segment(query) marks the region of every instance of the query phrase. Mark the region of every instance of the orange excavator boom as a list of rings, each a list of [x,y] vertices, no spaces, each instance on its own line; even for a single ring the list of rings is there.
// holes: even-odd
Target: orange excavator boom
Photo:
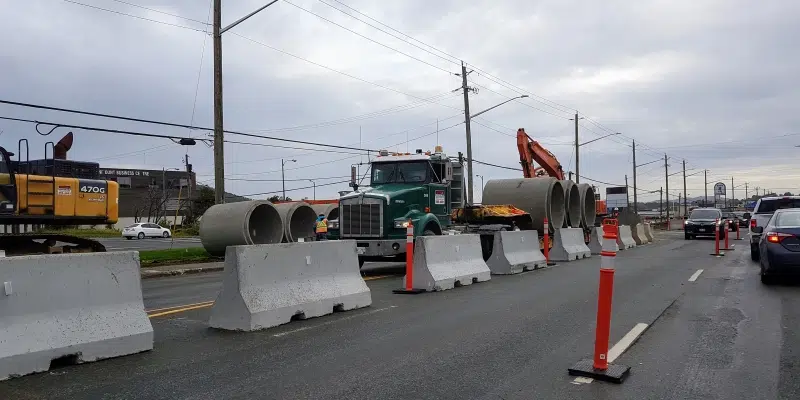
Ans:
[[[538,176],[547,175],[561,180],[565,179],[563,169],[556,157],[548,150],[527,135],[523,128],[517,130],[517,145],[520,157],[520,163],[523,170],[523,174],[525,178],[533,178]],[[540,165],[540,167],[535,167],[534,162]]]

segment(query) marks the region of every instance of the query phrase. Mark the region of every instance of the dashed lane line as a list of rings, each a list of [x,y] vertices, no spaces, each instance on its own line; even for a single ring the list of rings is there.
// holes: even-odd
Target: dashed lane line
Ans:
[[[704,271],[703,269],[699,269],[687,280],[690,282],[695,282],[702,273]]]

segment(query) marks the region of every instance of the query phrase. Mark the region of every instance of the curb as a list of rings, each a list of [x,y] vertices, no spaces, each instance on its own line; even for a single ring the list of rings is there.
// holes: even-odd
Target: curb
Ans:
[[[141,279],[147,279],[174,276],[203,273],[223,271],[224,270],[224,266],[215,267],[205,267],[193,268],[179,269],[167,270],[145,269],[141,269]]]

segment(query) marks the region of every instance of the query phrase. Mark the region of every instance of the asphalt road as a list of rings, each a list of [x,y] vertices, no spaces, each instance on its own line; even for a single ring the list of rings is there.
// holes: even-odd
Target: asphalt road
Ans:
[[[96,399],[101,398],[206,399],[517,399],[800,398],[795,377],[800,376],[800,335],[794,332],[798,322],[800,298],[797,287],[761,287],[744,248],[717,259],[708,255],[713,241],[684,241],[675,234],[668,234],[669,239],[620,253],[616,262],[611,344],[615,343],[639,323],[652,327],[616,361],[633,366],[632,374],[624,384],[582,383],[567,375],[566,369],[580,359],[590,357],[593,348],[599,257],[512,276],[493,276],[491,281],[443,292],[409,296],[390,293],[402,283],[398,276],[384,277],[384,273],[398,272],[398,265],[373,265],[366,278],[373,295],[372,307],[292,323],[260,332],[240,333],[208,329],[209,302],[220,288],[220,273],[149,280],[142,282],[146,305],[156,332],[155,351],[50,371],[0,383],[0,398]],[[703,269],[695,282],[688,279]]]
[[[108,251],[135,250],[141,251],[144,250],[155,250],[175,248],[179,248],[202,247],[199,237],[183,238],[148,238],[140,240],[135,239],[129,240],[121,237],[119,238],[94,238],[105,246]]]

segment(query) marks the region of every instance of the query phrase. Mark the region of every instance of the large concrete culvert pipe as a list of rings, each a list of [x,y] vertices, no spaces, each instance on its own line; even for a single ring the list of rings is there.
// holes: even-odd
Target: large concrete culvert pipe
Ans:
[[[592,186],[584,183],[585,184],[577,184],[578,191],[582,208],[581,217],[581,227],[591,227],[595,225],[596,213],[596,202],[594,190]]]
[[[549,177],[541,177],[537,178],[501,179],[487,181],[483,191],[482,204],[490,205],[507,204],[513,205],[529,213],[533,221],[533,226],[540,234],[544,233],[543,220],[547,217],[551,232],[554,228],[563,226],[565,216],[564,201],[564,190],[561,184],[557,179]]]
[[[574,227],[576,228],[580,226],[581,220],[582,205],[576,184],[570,180],[560,180],[564,190],[566,217],[565,216],[563,227]]]
[[[280,215],[283,222],[284,230],[283,242],[297,242],[299,238],[310,238],[315,236],[315,222],[318,215],[311,206],[304,202],[292,202],[290,203],[283,203],[274,205]]]
[[[284,234],[284,229],[280,214],[272,204],[266,201],[245,201],[215,205],[209,208],[201,218],[200,229],[201,243],[208,253],[215,256],[224,256],[227,246],[280,243]]]
[[[339,208],[338,204],[317,204],[315,205],[311,205],[312,208],[317,215],[323,214],[329,220],[334,220],[338,219],[339,215]]]

